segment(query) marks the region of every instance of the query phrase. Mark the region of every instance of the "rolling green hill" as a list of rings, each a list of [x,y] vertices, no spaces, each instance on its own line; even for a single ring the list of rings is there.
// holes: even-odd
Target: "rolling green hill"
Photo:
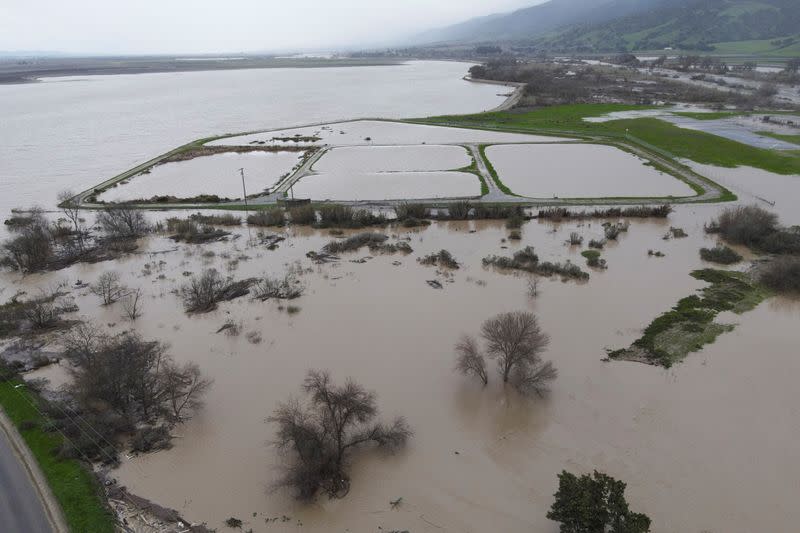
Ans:
[[[731,53],[770,53],[787,56],[798,55],[796,41],[790,37],[784,43],[785,36],[795,34],[800,26],[800,0],[694,0],[652,10],[598,24],[585,24],[570,26],[533,39],[532,44],[538,48],[568,52],[603,52],[672,49],[709,52],[716,51]]]
[[[669,48],[679,51],[709,52],[787,57],[800,56],[800,0],[551,0],[542,4],[506,14],[498,14],[472,20],[447,28],[426,33],[421,39],[425,42],[447,42],[470,43],[486,42],[507,43],[553,52],[580,53],[601,53],[631,51],[651,51]]]

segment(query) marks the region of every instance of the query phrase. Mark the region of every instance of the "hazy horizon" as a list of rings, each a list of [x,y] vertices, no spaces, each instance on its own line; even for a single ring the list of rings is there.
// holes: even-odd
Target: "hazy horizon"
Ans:
[[[458,2],[435,2],[428,0],[407,0],[400,4],[383,0],[341,0],[335,3],[312,0],[298,0],[289,3],[251,0],[233,0],[223,3],[206,0],[161,2],[146,0],[128,4],[109,3],[98,0],[78,0],[68,3],[45,0],[38,2],[11,0],[0,5],[0,51],[36,51],[76,55],[139,55],[244,53],[321,50],[390,45],[432,28],[458,23],[473,17],[488,15],[538,4],[545,0],[498,0],[491,4],[475,0],[462,0]]]

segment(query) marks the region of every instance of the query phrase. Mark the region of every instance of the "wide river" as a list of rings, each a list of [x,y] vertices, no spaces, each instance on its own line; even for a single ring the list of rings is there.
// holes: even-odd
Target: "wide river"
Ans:
[[[484,111],[500,104],[509,90],[497,86],[471,83],[462,80],[470,65],[465,63],[422,61],[393,66],[293,69],[266,69],[49,78],[38,84],[0,85],[0,214],[4,219],[11,208],[35,203],[51,208],[59,191],[68,188],[80,191],[186,141],[214,134],[282,127],[315,122],[366,117],[395,118]]]

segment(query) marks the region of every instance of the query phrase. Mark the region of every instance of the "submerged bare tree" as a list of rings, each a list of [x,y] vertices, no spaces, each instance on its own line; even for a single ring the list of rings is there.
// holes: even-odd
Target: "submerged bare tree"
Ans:
[[[203,395],[213,383],[210,379],[204,378],[199,367],[196,363],[187,363],[183,365],[177,365],[168,361],[164,366],[164,390],[169,408],[169,415],[174,421],[179,422],[188,418],[187,412],[197,411],[203,405]]]
[[[92,324],[84,324],[70,330],[64,337],[65,357],[71,364],[69,368],[73,378],[72,386],[75,396],[82,405],[89,407],[104,406],[133,422],[153,422],[162,417],[178,422],[186,418],[191,410],[199,408],[202,395],[212,383],[205,379],[196,365],[190,364],[179,366],[174,363],[163,343],[144,340],[137,333],[129,332],[114,336],[99,332]]]
[[[294,491],[297,498],[310,501],[321,489],[333,498],[340,498],[348,494],[350,481],[345,469],[351,452],[360,446],[373,445],[390,449],[397,449],[405,444],[412,434],[404,418],[398,417],[389,425],[373,421],[378,413],[375,394],[366,390],[360,385],[349,379],[341,386],[334,385],[328,371],[309,371],[302,387],[309,400],[306,406],[296,399],[280,404],[268,421],[277,425],[276,446],[292,456],[278,485],[288,487]]]
[[[65,312],[65,308],[57,302],[60,295],[59,288],[52,288],[50,289],[40,289],[39,296],[28,301],[21,307],[23,316],[30,322],[34,329],[45,329],[55,325],[60,320],[62,312]]]
[[[146,234],[151,230],[151,226],[144,215],[141,211],[124,205],[109,207],[97,215],[97,222],[106,234],[111,237],[118,238],[132,238],[139,237]]]
[[[117,301],[125,293],[125,288],[120,282],[119,274],[113,271],[109,271],[100,275],[97,282],[90,286],[90,291],[101,299],[103,305],[109,305]]]
[[[77,203],[72,199],[75,197],[75,193],[70,190],[63,190],[58,195],[59,208],[60,207],[64,215],[73,227],[75,233],[79,235],[83,233],[83,220],[80,214],[80,209]]]
[[[30,216],[25,218],[25,223],[19,227],[11,226],[12,230],[18,232],[17,236],[5,241],[3,245],[4,252],[2,262],[13,268],[23,272],[30,272],[46,268],[54,255],[53,242],[53,236],[50,230],[49,224],[40,210],[33,209]]]
[[[546,391],[550,382],[557,377],[557,371],[550,361],[542,361],[541,354],[549,344],[549,336],[542,331],[535,316],[531,313],[519,311],[500,314],[485,321],[481,329],[481,335],[486,343],[486,356],[497,361],[498,369],[504,383],[510,383],[521,393],[535,392],[540,395]],[[456,345],[457,361],[456,370],[468,375],[474,375],[482,380],[485,385],[488,381],[485,358],[474,338],[466,336]]]
[[[456,369],[463,374],[468,375],[473,375],[481,380],[485,386],[488,382],[488,377],[485,358],[480,352],[480,349],[474,337],[464,335],[457,344],[455,348],[457,355]]]
[[[127,293],[122,300],[122,306],[126,316],[133,321],[142,315],[142,305],[141,301],[142,293],[141,287]]]

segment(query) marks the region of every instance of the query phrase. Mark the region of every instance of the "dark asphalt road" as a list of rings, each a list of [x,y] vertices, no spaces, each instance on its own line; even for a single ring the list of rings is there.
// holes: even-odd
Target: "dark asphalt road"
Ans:
[[[42,504],[27,472],[15,453],[4,431],[0,430],[0,532],[17,533],[53,533]]]

